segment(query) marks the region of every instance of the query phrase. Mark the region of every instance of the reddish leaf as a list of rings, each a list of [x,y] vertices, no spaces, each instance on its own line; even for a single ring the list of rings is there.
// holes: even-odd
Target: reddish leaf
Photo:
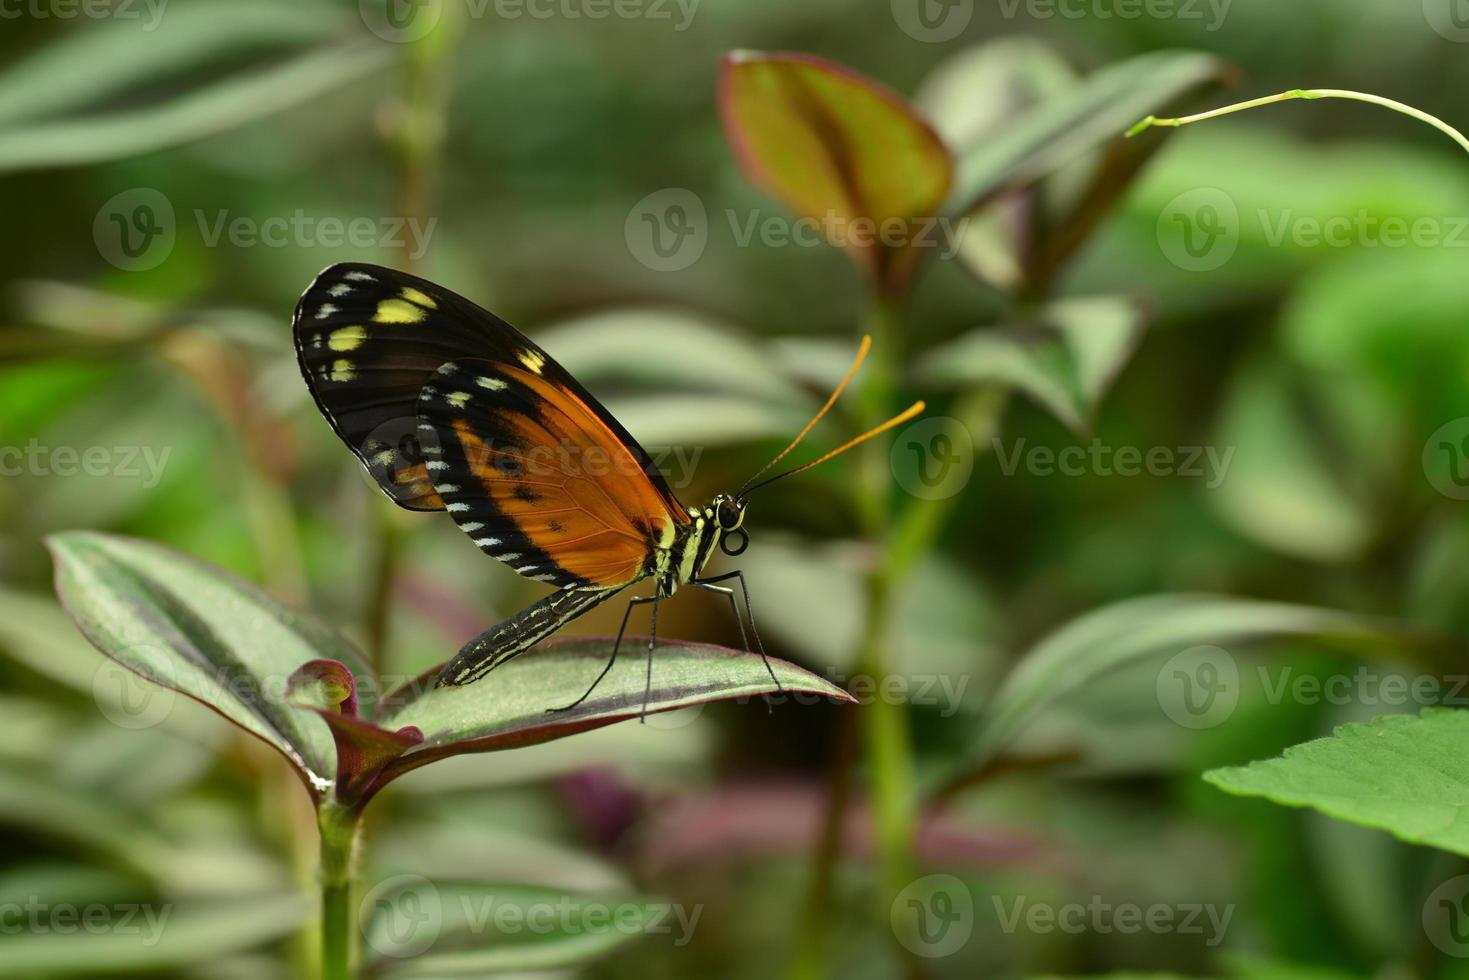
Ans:
[[[913,219],[935,218],[949,192],[954,168],[948,149],[926,121],[902,97],[845,67],[808,55],[734,52],[724,58],[719,85],[720,106],[727,137],[745,174],[800,216],[818,221],[828,241],[847,250],[886,291],[902,287],[914,265],[919,228]]]

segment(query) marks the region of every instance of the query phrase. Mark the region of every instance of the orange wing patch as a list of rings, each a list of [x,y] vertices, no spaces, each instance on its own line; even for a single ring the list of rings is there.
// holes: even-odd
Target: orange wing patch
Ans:
[[[493,396],[476,396],[476,407],[491,420],[496,443],[486,443],[469,417],[455,418],[453,428],[471,472],[498,513],[513,522],[521,536],[567,572],[598,586],[625,586],[643,575],[652,549],[671,544],[677,520],[689,521],[688,515],[671,512],[632,455],[596,415],[572,394],[529,371],[501,364],[497,373],[525,390],[538,406],[538,418],[509,406],[497,407]]]

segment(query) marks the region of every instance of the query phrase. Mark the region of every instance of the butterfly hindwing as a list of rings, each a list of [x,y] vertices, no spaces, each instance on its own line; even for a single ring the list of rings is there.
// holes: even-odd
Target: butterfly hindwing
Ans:
[[[379,266],[351,263],[328,267],[308,288],[297,306],[293,329],[300,368],[320,410],[388,496],[410,510],[447,510],[482,550],[527,576],[563,587],[619,587],[643,574],[653,547],[671,541],[675,526],[691,520],[637,441],[563,368],[515,328],[461,296],[425,280]]]

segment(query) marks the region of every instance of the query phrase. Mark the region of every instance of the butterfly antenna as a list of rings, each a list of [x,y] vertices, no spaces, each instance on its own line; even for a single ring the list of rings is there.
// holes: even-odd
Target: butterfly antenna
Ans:
[[[896,426],[900,425],[924,411],[925,407],[924,401],[918,401],[901,413],[810,462],[768,478],[759,483],[741,490],[737,496],[742,498],[753,491],[783,478],[806,471]]]
[[[847,372],[818,413],[805,425],[790,443],[758,471],[748,479],[735,495],[736,499],[743,497],[752,484],[792,451],[833,406],[845,388],[855,375],[871,346],[871,337],[864,335],[853,362]]]

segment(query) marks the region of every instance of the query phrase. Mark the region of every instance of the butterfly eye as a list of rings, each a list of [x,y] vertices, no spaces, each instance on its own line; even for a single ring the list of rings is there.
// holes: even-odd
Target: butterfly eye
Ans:
[[[719,545],[724,554],[730,557],[737,557],[743,554],[749,543],[748,533],[741,528],[721,535]]]
[[[717,511],[717,520],[722,531],[729,532],[739,528],[742,522],[744,509],[743,505],[731,499],[726,498],[720,502]]]

